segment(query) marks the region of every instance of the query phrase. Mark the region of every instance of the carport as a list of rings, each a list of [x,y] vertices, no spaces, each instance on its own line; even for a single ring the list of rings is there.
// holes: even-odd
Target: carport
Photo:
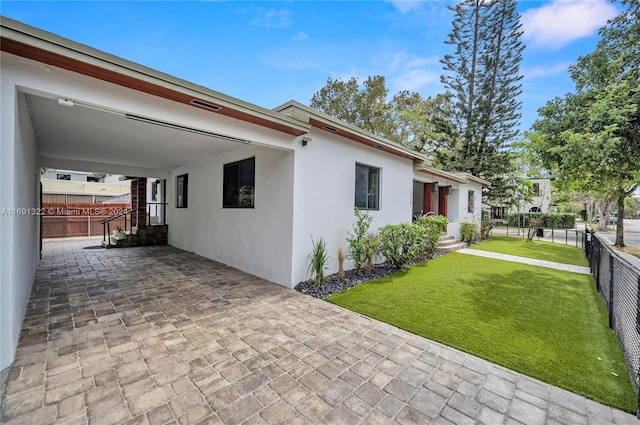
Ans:
[[[287,157],[296,136],[306,132],[308,126],[293,119],[124,60],[2,17],[1,104],[2,111],[0,200],[2,212],[0,234],[0,260],[2,271],[0,278],[2,322],[1,331],[0,370],[5,369],[12,361],[31,286],[40,255],[39,207],[40,169],[44,167],[135,176],[154,176],[167,181],[167,202],[175,203],[175,178],[187,165],[201,163],[208,158],[228,159],[260,154]],[[193,220],[186,212],[168,208],[166,220],[168,224]],[[176,243],[183,246],[190,236],[181,229]]]

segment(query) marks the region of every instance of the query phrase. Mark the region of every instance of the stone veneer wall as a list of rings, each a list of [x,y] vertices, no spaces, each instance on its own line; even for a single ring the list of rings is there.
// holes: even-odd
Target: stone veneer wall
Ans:
[[[140,228],[138,229],[145,228],[147,224],[147,207],[146,198],[147,178],[138,178],[131,181],[131,205],[133,210],[131,217],[131,225]]]
[[[117,247],[149,246],[152,245],[168,245],[168,225],[164,224],[165,225],[155,225],[147,226],[146,228],[137,230],[137,234],[128,234],[125,239],[117,241]]]

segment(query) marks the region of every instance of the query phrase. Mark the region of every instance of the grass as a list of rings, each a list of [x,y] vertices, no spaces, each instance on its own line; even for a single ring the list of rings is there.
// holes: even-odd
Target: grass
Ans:
[[[473,245],[469,248],[486,251],[513,255],[530,258],[582,266],[588,266],[588,262],[582,249],[562,244],[542,241],[526,242],[527,239],[501,236],[490,236],[489,240]]]
[[[595,290],[591,276],[456,253],[452,253],[384,278],[369,282],[327,298],[331,302],[430,339],[435,340],[616,408],[635,413],[637,402],[615,334],[608,329],[606,309]]]

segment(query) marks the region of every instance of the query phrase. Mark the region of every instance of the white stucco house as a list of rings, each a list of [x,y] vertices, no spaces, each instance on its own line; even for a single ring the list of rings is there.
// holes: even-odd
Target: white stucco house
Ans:
[[[0,177],[0,291],[0,370],[11,365],[40,254],[39,216],[15,214],[16,208],[39,208],[40,167],[135,176],[156,176],[168,203],[166,213],[169,244],[221,262],[290,288],[306,278],[311,238],[324,237],[331,249],[330,271],[336,271],[335,249],[346,244],[345,237],[353,222],[354,204],[369,211],[374,219],[373,227],[410,221],[415,213],[431,211],[449,216],[448,233],[457,237],[461,221],[480,220],[481,191],[486,182],[469,175],[433,169],[420,154],[292,101],[272,110],[262,108],[3,17],[1,20],[1,74]]]

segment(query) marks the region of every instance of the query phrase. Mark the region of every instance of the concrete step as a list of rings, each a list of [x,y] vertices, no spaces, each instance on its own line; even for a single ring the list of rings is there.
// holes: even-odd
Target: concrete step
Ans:
[[[458,244],[461,241],[451,238],[453,239],[448,239],[444,241],[440,241],[438,244],[439,247],[446,247]]]
[[[438,247],[438,251],[447,253],[456,251],[462,249],[467,248],[467,244],[463,242],[457,241],[453,241],[455,242],[451,244],[439,245]]]
[[[453,236],[443,235],[439,237],[439,242],[443,242],[456,240],[455,239],[455,237]]]

